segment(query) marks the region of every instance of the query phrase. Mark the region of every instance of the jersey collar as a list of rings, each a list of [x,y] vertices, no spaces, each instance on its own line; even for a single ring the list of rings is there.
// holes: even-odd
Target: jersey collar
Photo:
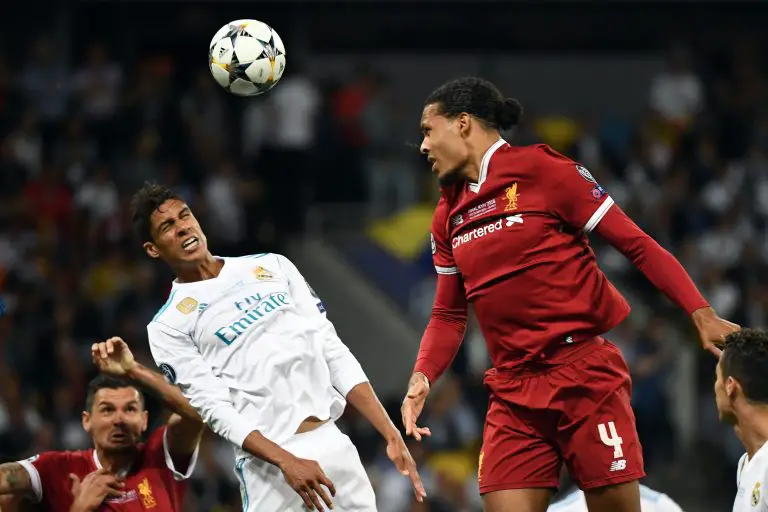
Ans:
[[[502,145],[506,144],[506,141],[502,138],[501,138],[493,144],[486,152],[481,160],[480,173],[479,178],[477,183],[469,183],[469,190],[475,193],[478,193],[487,176],[490,160],[493,155]]]
[[[102,464],[98,457],[96,449],[92,449],[92,454],[93,462],[97,470],[99,470],[103,468]],[[115,476],[119,478],[124,478],[129,474],[130,467],[126,467],[118,471]]]

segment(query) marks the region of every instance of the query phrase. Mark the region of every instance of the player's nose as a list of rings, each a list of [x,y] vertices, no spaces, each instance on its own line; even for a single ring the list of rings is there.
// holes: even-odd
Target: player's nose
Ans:
[[[426,139],[424,139],[421,144],[420,147],[420,153],[426,155],[428,155],[430,149],[429,147]]]

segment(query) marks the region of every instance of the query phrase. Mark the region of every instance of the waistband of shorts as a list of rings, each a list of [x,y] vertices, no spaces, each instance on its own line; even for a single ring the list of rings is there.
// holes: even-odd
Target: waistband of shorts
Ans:
[[[495,374],[502,375],[506,377],[521,377],[545,373],[557,367],[571,363],[582,358],[591,351],[605,344],[605,338],[598,336],[569,344],[561,344],[540,353],[534,358],[522,362],[518,365],[510,367],[494,368],[486,372],[489,376]]]

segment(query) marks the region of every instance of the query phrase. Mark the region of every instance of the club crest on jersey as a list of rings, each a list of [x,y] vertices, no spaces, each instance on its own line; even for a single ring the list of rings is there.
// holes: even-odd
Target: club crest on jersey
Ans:
[[[760,482],[756,482],[754,487],[752,491],[751,498],[751,505],[752,507],[756,507],[760,502],[761,492],[760,487],[761,489],[761,485]]]
[[[148,478],[144,478],[138,485],[138,491],[141,496],[144,508],[148,509],[153,508],[157,506],[157,502],[154,496],[153,497],[153,492],[148,480]]]
[[[518,188],[518,185],[515,181],[511,186],[506,188],[505,193],[505,200],[508,202],[505,206],[504,211],[510,211],[517,210],[518,206],[517,202],[518,202],[519,193],[517,192]]]
[[[576,164],[576,168],[580,175],[588,182],[593,183],[597,183],[596,179],[592,176],[589,170],[583,166]]]
[[[184,314],[189,314],[196,310],[199,302],[195,299],[190,297],[186,297],[175,306],[177,310]]]
[[[451,223],[454,227],[455,226],[461,225],[464,221],[463,217],[461,214],[457,214],[451,218]]]
[[[254,277],[259,280],[270,280],[275,276],[270,272],[261,266],[257,266],[253,271]]]

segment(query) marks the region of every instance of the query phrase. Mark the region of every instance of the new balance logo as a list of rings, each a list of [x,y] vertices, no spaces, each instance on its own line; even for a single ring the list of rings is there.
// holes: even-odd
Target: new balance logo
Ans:
[[[611,472],[618,471],[622,471],[626,469],[627,463],[625,459],[621,459],[619,460],[615,460],[611,463],[609,471]]]

